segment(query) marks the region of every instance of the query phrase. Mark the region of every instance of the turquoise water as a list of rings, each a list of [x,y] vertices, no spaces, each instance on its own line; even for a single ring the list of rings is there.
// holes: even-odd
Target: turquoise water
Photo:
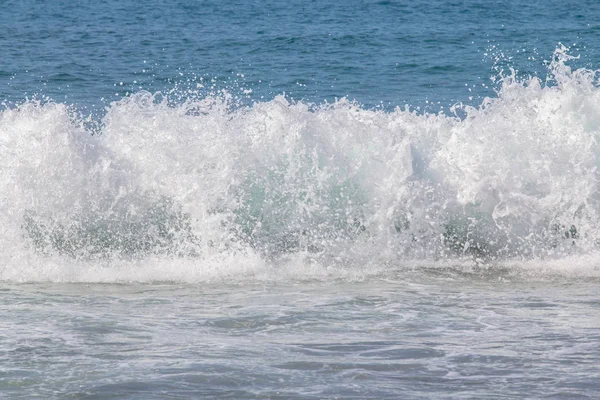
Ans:
[[[600,170],[599,7],[595,2],[511,1],[498,5],[482,1],[349,1],[337,4],[323,2],[150,2],[4,2],[0,16],[0,245],[0,398],[160,399],[165,398],[596,398],[599,387],[600,300],[596,288],[600,279]]]

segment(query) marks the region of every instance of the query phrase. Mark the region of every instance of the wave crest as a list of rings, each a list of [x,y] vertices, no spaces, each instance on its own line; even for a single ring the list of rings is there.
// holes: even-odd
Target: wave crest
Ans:
[[[517,260],[559,259],[596,253],[600,242],[599,164],[600,100],[596,71],[586,69],[570,70],[565,48],[558,48],[549,67],[552,81],[544,83],[536,77],[521,81],[513,75],[503,77],[497,97],[485,99],[479,107],[454,106],[454,114],[420,114],[405,108],[389,112],[365,109],[344,99],[330,105],[314,106],[280,97],[248,107],[232,107],[227,98],[208,98],[171,105],[159,96],[142,91],[111,105],[101,122],[91,123],[65,104],[30,102],[0,112],[0,184],[2,209],[0,237],[5,244],[0,279],[14,279],[17,271],[40,268],[52,258],[58,265],[96,263],[127,265],[158,258],[166,263],[178,258],[201,266],[218,257],[244,257],[260,265],[289,266],[291,259],[345,268],[467,258],[479,263],[513,263]]]

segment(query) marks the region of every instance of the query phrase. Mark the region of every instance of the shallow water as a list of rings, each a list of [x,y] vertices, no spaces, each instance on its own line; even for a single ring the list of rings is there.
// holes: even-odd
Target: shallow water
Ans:
[[[407,275],[361,283],[291,283],[283,285],[164,285],[5,284],[2,291],[1,392],[8,398],[184,398],[457,398],[594,398],[600,388],[598,371],[600,328],[600,301],[595,282],[524,282],[455,278],[419,278]]]

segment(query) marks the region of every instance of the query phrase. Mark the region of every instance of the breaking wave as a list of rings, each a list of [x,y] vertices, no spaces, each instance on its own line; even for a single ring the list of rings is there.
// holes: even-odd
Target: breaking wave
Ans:
[[[433,268],[450,265],[481,268],[525,268],[598,277],[600,237],[599,147],[600,129],[600,91],[595,70],[570,68],[565,48],[559,48],[549,66],[549,80],[503,76],[496,98],[486,98],[479,107],[457,105],[443,114],[419,113],[408,108],[391,111],[369,110],[347,100],[318,106],[290,101],[282,96],[250,106],[236,107],[224,96],[190,99],[173,106],[157,94],[142,91],[111,105],[100,122],[80,116],[74,108],[61,103],[29,101],[0,111],[0,243],[0,280],[98,281],[153,280],[197,281],[257,277],[311,278],[318,277],[358,278],[406,268]]]

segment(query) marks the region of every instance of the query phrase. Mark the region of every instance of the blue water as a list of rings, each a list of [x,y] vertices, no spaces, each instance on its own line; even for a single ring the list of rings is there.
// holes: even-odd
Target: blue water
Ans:
[[[595,1],[508,1],[498,5],[483,1],[352,1],[334,3],[319,1],[248,1],[223,3],[218,1],[145,2],[144,6],[132,1],[80,2],[76,5],[59,1],[47,2],[21,1],[4,3],[0,19],[0,46],[4,50],[0,72],[0,100],[18,102],[36,95],[47,96],[57,101],[99,107],[141,89],[168,92],[173,90],[196,89],[197,82],[205,85],[204,93],[225,89],[245,98],[244,90],[251,90],[250,100],[259,101],[284,93],[291,98],[319,103],[346,96],[368,106],[403,106],[426,107],[428,101],[445,105],[493,94],[492,76],[496,76],[498,68],[513,66],[523,75],[536,74],[546,76],[544,60],[548,60],[560,41],[581,55],[578,65],[591,66],[598,62],[599,6]]]
[[[0,398],[159,399],[172,398],[265,399],[597,398],[600,387],[600,114],[600,3],[589,1],[322,1],[37,1],[2,1],[0,16]]]

